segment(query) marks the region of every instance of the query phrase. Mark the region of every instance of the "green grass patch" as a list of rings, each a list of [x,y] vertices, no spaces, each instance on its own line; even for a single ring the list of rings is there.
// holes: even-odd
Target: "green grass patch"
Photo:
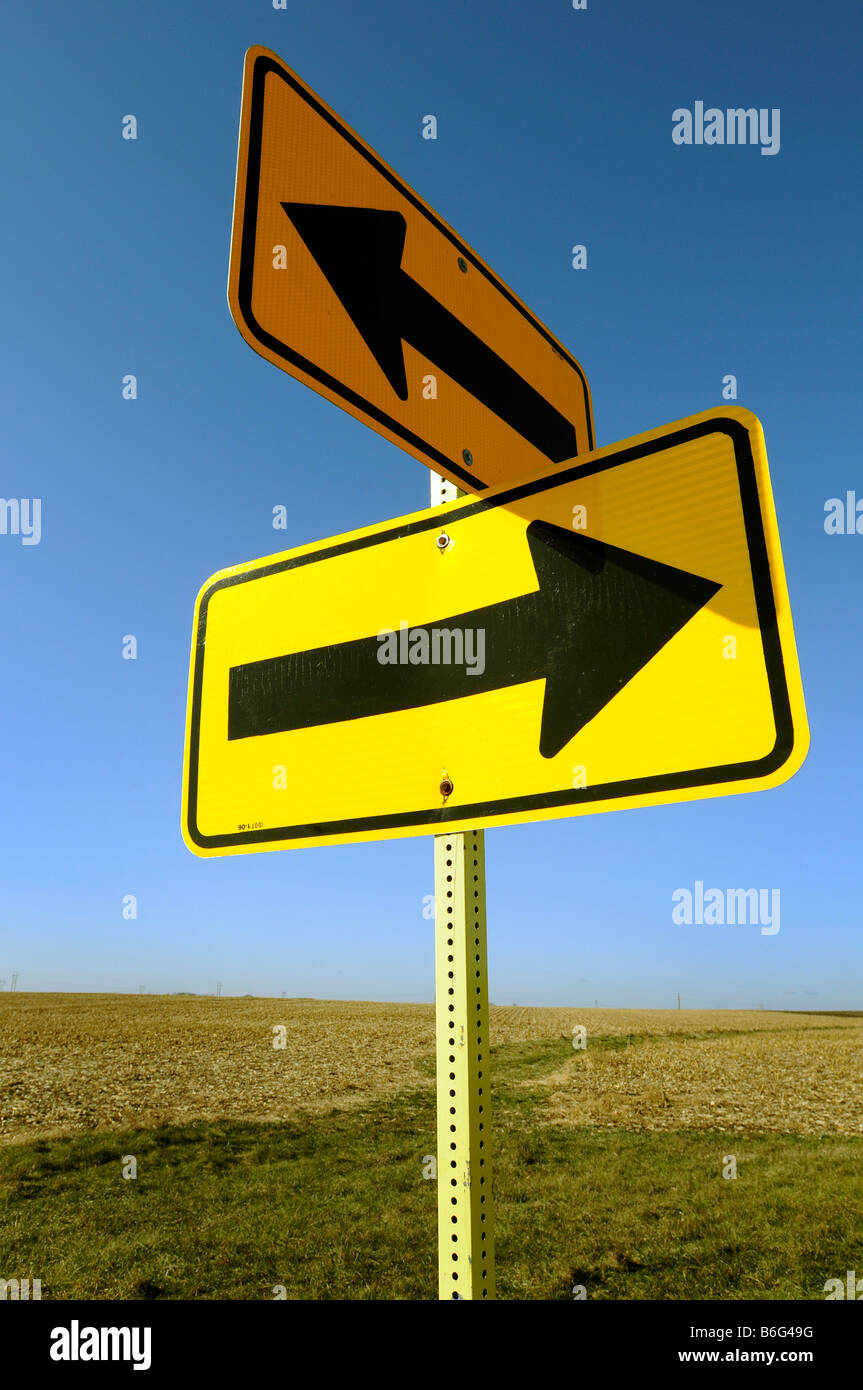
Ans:
[[[278,1284],[296,1299],[436,1299],[436,1182],[423,1180],[423,1158],[435,1151],[435,1091],[410,1089],[362,1111],[298,1117],[284,1124],[204,1123],[36,1142],[0,1150],[0,1276],[40,1278],[45,1299],[271,1299]],[[555,1040],[494,1048],[492,1072],[498,1297],[571,1300],[573,1285],[584,1285],[589,1299],[822,1299],[824,1281],[863,1267],[862,1140],[851,1138],[561,1128],[540,1124],[540,1080],[572,1055],[571,1042]],[[737,1155],[738,1179],[722,1179],[723,1156]],[[121,1178],[123,1155],[137,1157],[137,1179]]]

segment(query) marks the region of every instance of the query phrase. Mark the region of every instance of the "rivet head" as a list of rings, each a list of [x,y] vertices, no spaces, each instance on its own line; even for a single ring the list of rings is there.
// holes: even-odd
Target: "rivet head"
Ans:
[[[463,257],[458,257],[458,266],[461,272],[466,273],[468,269],[468,265],[466,261]]]
[[[442,779],[440,785],[440,793],[445,798],[449,797],[454,789],[454,782],[447,776]]]
[[[462,452],[463,461],[469,467],[473,465],[473,456],[470,450],[464,449]]]
[[[443,551],[451,545],[451,538],[447,533],[443,532],[436,538],[436,543],[439,549]]]

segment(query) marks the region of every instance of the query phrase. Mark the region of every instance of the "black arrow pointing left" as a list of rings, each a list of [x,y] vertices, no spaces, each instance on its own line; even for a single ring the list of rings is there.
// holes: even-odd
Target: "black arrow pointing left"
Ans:
[[[406,401],[408,394],[402,341],[409,343],[553,462],[572,458],[578,451],[575,428],[561,413],[504,360],[401,268],[407,225],[401,213],[391,210],[282,202],[282,206],[398,397]]]

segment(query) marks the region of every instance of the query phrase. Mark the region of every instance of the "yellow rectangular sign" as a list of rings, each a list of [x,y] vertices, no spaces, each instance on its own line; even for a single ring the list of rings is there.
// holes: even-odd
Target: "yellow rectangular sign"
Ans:
[[[274,53],[257,46],[246,54],[228,294],[231,312],[244,340],[263,356],[466,490],[475,493],[589,451],[594,445],[590,392],[580,365],[470,247]]]
[[[699,798],[775,786],[797,771],[809,746],[806,718],[761,426],[750,413],[734,407],[690,417],[503,488],[219,572],[205,584],[197,600],[187,716],[183,833],[192,852],[208,855],[446,832]]]

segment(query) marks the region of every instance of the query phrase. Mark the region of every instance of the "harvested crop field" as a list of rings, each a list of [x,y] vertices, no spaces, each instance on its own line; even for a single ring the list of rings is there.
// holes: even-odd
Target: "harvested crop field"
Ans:
[[[434,1018],[431,1006],[296,1000],[129,996],[8,994],[0,997],[0,1141],[78,1133],[108,1128],[144,1128],[199,1119],[271,1120],[338,1107],[351,1108],[428,1079],[416,1068],[416,1060],[434,1049]],[[285,1048],[274,1048],[277,1027],[285,1027]]]
[[[542,1083],[549,1093],[540,1113],[545,1122],[654,1130],[686,1128],[729,1132],[863,1135],[863,1027],[822,1027],[699,1038],[647,1038],[620,1050],[588,1050]]]
[[[0,996],[0,1142],[217,1119],[274,1120],[337,1109],[356,1110],[403,1089],[433,1086],[429,1063],[434,1054],[434,1011],[431,1005],[305,1000],[7,993]],[[863,1018],[737,1011],[563,1009],[491,1006],[491,1045],[570,1038],[575,1024],[587,1027],[588,1049],[572,1052],[552,1076],[530,1082],[545,1093],[543,1116],[550,1123],[647,1129],[706,1128],[759,1132],[863,1134]],[[285,1028],[285,1048],[274,1047],[280,1025]]]

